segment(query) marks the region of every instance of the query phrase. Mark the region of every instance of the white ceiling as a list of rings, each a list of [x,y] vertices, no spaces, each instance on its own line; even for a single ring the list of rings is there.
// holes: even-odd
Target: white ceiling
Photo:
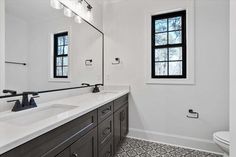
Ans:
[[[42,20],[57,17],[63,16],[63,12],[61,10],[57,10],[50,7],[50,0],[6,0],[6,12],[13,15],[28,21]]]

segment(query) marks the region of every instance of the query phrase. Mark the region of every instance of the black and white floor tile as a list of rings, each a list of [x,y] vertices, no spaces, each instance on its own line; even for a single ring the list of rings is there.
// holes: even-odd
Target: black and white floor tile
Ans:
[[[215,154],[189,149],[173,146],[162,144],[140,140],[130,138],[126,138],[120,148],[120,149],[115,156],[116,157],[223,157],[220,155]]]

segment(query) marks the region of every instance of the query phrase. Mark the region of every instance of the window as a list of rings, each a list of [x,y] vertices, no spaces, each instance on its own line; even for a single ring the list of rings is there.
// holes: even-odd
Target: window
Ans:
[[[152,68],[151,72],[152,78],[177,78],[181,79],[182,78],[186,78],[186,11],[180,11],[164,14],[156,15],[152,16]]]
[[[54,71],[54,78],[68,78],[68,32],[64,32],[62,33],[54,34]]]

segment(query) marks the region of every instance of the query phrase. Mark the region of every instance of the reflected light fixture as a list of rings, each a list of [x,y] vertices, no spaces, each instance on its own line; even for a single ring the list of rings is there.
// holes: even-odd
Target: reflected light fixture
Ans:
[[[74,12],[73,14],[72,10],[68,9],[70,8],[64,7],[64,15],[68,17],[73,17],[74,16]]]
[[[57,0],[50,0],[50,4],[52,8],[53,7],[55,9],[62,9],[63,7],[63,5]]]
[[[85,0],[70,0],[73,5],[76,5],[76,11],[73,11],[64,4],[58,0],[50,0],[50,3],[52,7],[56,9],[60,9],[64,8],[64,15],[68,17],[72,17],[75,16],[74,21],[77,23],[82,23],[82,19],[90,21],[92,18],[92,9],[93,7]],[[85,5],[86,7],[87,5],[87,13],[86,10]]]
[[[83,6],[82,4],[83,0],[78,0],[78,9],[81,10]]]
[[[80,16],[76,15],[74,19],[75,22],[80,24],[81,22],[82,24],[82,18]]]
[[[93,6],[89,5],[87,7],[87,16],[88,20],[91,20],[92,18],[92,7]]]

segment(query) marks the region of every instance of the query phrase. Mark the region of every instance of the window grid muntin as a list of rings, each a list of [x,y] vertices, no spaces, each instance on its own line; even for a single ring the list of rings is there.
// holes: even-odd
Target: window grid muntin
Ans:
[[[64,73],[64,68],[68,67],[68,64],[64,64],[64,58],[67,58],[68,61],[68,50],[66,55],[65,53],[65,47],[69,45],[68,42],[68,32],[61,32],[63,33],[54,34],[54,78],[68,78],[68,69],[67,70],[67,74]],[[63,37],[63,44],[59,44],[59,38],[62,37]],[[61,75],[60,76],[57,72],[57,70],[59,67],[61,71]],[[57,61],[58,58],[61,58],[61,64],[58,64]],[[63,53],[59,54],[59,48],[61,48],[62,46],[62,52]],[[67,39],[67,44],[66,41],[66,37]]]
[[[182,11],[170,13],[160,15],[156,15],[152,17],[152,78],[186,78],[186,68],[187,70],[186,63],[186,11]],[[172,62],[173,60],[170,61],[169,58],[169,48],[178,48],[181,47],[182,49],[182,61],[181,59],[182,65],[182,75],[169,75],[169,62]],[[155,67],[157,62],[164,62],[162,61],[156,61],[155,58],[155,51],[156,49],[160,49],[163,48],[167,48],[167,57],[168,63],[166,60],[168,68],[167,66],[168,75],[156,75],[156,69]],[[173,30],[169,31],[169,19],[173,18],[177,18],[175,17],[181,17],[181,29]],[[169,44],[169,32],[175,32],[177,31],[181,31],[181,43],[173,44]],[[167,44],[165,45],[156,45],[155,35],[159,33],[167,33]],[[164,20],[162,19],[167,19],[167,31],[157,32],[156,29],[155,25],[157,20]]]

